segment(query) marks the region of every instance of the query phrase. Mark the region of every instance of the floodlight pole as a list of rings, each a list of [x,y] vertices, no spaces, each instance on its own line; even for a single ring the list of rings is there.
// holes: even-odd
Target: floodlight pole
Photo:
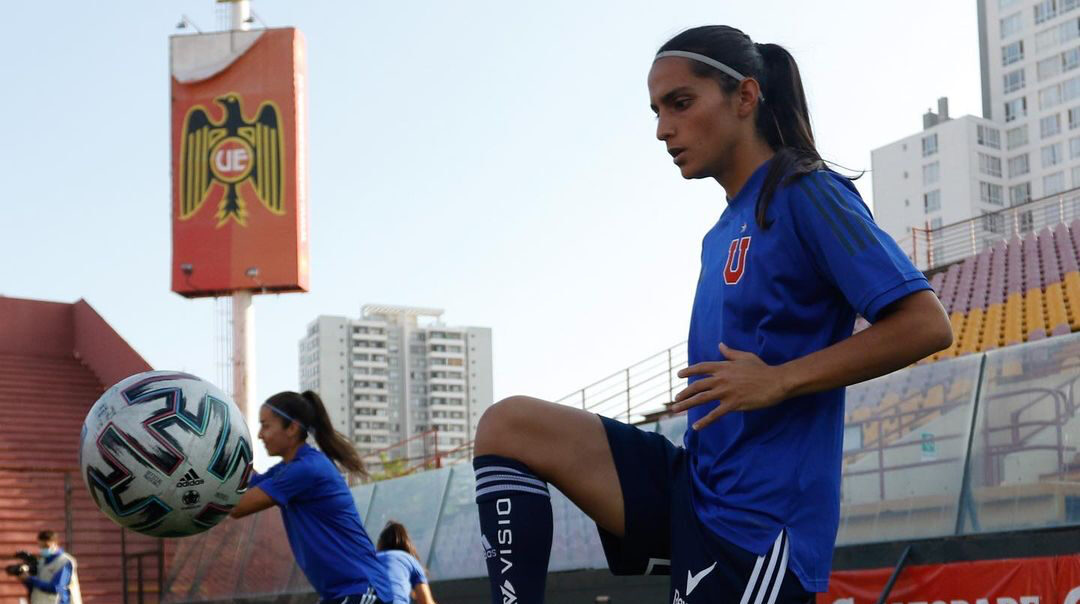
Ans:
[[[255,335],[254,312],[252,301],[253,295],[250,290],[232,292],[233,387],[233,399],[240,409],[250,430],[258,424],[258,406],[252,403],[255,380]]]
[[[249,428],[254,429],[258,424],[258,406],[254,404],[253,399],[255,380],[255,335],[254,312],[252,301],[252,291],[234,291],[232,295],[233,345],[233,399],[240,409]],[[228,0],[230,7],[230,29],[245,31],[250,30],[250,0]]]

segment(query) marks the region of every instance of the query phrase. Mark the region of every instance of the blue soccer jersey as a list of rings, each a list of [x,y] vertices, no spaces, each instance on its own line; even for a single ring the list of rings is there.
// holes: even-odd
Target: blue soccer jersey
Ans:
[[[360,521],[353,497],[335,465],[323,452],[303,443],[291,461],[277,463],[264,474],[253,476],[251,486],[263,490],[280,508],[288,539],[298,565],[322,599],[329,599],[364,594],[370,585],[382,601],[392,602],[393,594],[384,566],[377,558],[373,545]]]
[[[385,566],[394,594],[393,604],[408,604],[412,601],[410,595],[413,588],[418,584],[428,583],[428,579],[419,561],[407,552],[399,550],[386,550],[377,552],[378,558]]]
[[[931,286],[890,237],[879,229],[850,180],[829,171],[818,171],[777,188],[767,213],[771,226],[763,229],[755,221],[756,202],[769,162],[755,171],[704,238],[701,269],[692,312],[688,346],[689,364],[724,360],[717,346],[722,342],[733,349],[756,353],[767,365],[783,364],[827,347],[851,335],[857,312],[873,323],[888,304]],[[695,511],[704,525],[718,536],[758,555],[767,552],[781,530],[787,531],[790,544],[789,566],[809,591],[826,591],[838,523],[845,390],[841,388],[787,400],[767,409],[729,413],[700,431],[688,430],[684,441],[690,456]],[[715,402],[690,409],[687,416],[691,425],[717,406]]]

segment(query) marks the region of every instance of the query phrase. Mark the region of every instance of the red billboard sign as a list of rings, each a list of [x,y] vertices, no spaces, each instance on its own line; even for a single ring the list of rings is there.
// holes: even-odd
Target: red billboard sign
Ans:
[[[1080,555],[979,561],[945,564],[909,566],[904,569],[886,600],[886,604],[1080,604]],[[860,571],[836,571],[831,574],[828,592],[817,596],[817,604],[871,604],[876,603],[893,569],[885,568]]]
[[[295,28],[174,36],[171,40],[172,207],[172,290],[187,297],[225,295],[238,290],[283,292],[308,290],[308,256],[306,158],[306,66],[304,38]]]

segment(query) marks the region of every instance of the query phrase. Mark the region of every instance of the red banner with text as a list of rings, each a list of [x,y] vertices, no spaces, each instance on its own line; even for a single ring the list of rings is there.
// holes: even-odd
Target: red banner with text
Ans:
[[[1080,604],[1080,555],[980,561],[946,564],[909,566],[904,569],[886,600],[887,604]],[[857,571],[837,571],[832,573],[828,592],[818,595],[817,604],[876,604],[892,572],[891,568]]]

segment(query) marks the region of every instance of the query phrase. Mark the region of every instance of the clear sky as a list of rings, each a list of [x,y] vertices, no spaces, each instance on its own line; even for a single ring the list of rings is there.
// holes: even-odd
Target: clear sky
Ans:
[[[269,26],[297,26],[307,37],[310,89],[311,293],[256,297],[257,398],[298,387],[297,344],[307,324],[320,313],[357,317],[364,302],[444,308],[446,322],[493,328],[496,398],[518,393],[557,398],[685,338],[702,237],[724,209],[724,191],[713,181],[683,182],[655,133],[644,80],[657,47],[685,27],[711,23],[736,25],[757,41],[785,44],[800,63],[822,155],[854,169],[870,169],[870,150],[919,131],[923,111],[948,95],[953,116],[981,113],[976,8],[972,0],[698,2],[548,0],[534,3],[424,0],[393,2],[254,0],[253,9]],[[9,3],[1,42],[0,147],[0,291],[2,295],[71,302],[84,297],[152,366],[216,377],[214,302],[184,299],[169,291],[170,229],[168,38],[184,13],[205,31],[217,29],[220,15],[211,0],[64,1]],[[857,182],[869,202],[872,174]]]

